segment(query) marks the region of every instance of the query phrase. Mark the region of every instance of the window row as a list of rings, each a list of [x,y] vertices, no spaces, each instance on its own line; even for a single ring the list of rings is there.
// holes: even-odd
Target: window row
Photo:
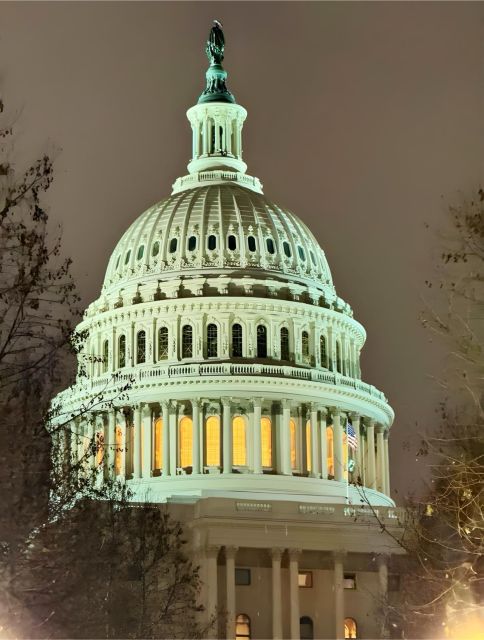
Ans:
[[[250,617],[246,614],[238,614],[236,617],[236,640],[250,640],[251,636],[251,622]],[[314,636],[314,626],[312,618],[308,616],[302,616],[300,619],[300,630],[299,637],[303,640],[313,640]],[[357,626],[356,621],[352,618],[345,618],[344,625],[345,640],[352,640],[357,638]]]
[[[313,365],[309,332],[304,330],[299,337],[299,345],[291,345],[290,334],[288,327],[282,327],[279,332],[279,357],[281,361],[292,361],[291,346],[295,348],[299,347],[303,364]],[[219,327],[213,323],[208,323],[205,332],[205,349],[204,358],[220,358]],[[244,330],[241,324],[236,323],[231,326],[231,340],[229,357],[240,358],[244,356]],[[187,359],[194,357],[194,344],[193,327],[189,324],[184,324],[181,330],[181,341],[180,358]],[[259,324],[256,328],[256,341],[254,357],[264,359],[268,357],[268,331],[265,325]],[[356,376],[355,368],[350,358],[344,365],[341,341],[337,339],[335,343],[335,371]],[[157,342],[157,361],[169,360],[169,331],[167,327],[162,327],[158,329]],[[142,364],[146,362],[147,355],[145,330],[141,330],[136,333],[135,356],[135,364]],[[330,369],[334,366],[329,355],[327,337],[323,333],[319,337],[319,366]],[[127,336],[123,334],[118,337],[116,368],[123,368],[127,366]],[[103,343],[102,364],[102,372],[106,374],[108,370],[109,354],[109,342],[107,338]]]
[[[251,253],[256,253],[260,247],[260,242],[258,238],[253,235],[246,236],[246,249]],[[192,235],[186,239],[186,251],[189,253],[196,251],[199,247],[200,242],[198,236]],[[229,234],[226,238],[225,246],[228,251],[236,251],[240,241],[237,235]],[[214,234],[209,234],[206,240],[206,251],[215,251],[219,245],[219,236]],[[272,237],[265,237],[265,248],[268,254],[272,255],[276,255],[276,243]],[[180,243],[178,237],[172,237],[168,244],[168,253],[173,254],[177,252]],[[293,254],[292,245],[286,240],[282,240],[282,251],[287,258],[292,258]],[[306,262],[307,258],[306,250],[301,245],[297,245],[297,255],[302,262]],[[154,259],[160,253],[160,241],[155,241],[152,246],[151,251],[151,255]],[[136,260],[141,261],[145,253],[145,245],[139,245],[136,255]],[[128,249],[124,255],[124,266],[129,264],[131,257],[132,249]],[[312,250],[308,251],[313,267],[317,266],[316,256]],[[115,270],[120,267],[122,255],[119,254],[116,261]]]

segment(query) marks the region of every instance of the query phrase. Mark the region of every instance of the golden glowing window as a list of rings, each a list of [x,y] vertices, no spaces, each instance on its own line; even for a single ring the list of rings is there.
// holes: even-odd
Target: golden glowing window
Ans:
[[[306,426],[306,448],[307,470],[311,472],[311,425],[310,421],[307,421]]]
[[[179,466],[183,468],[192,466],[192,454],[193,438],[192,419],[188,417],[184,417],[180,420],[179,427]]]
[[[297,462],[296,438],[296,425],[295,420],[291,419],[289,424],[290,428],[290,448],[291,468],[296,470]]]
[[[162,447],[163,427],[163,423],[162,418],[158,418],[155,422],[154,429],[154,469],[162,469]]]
[[[333,430],[331,426],[326,427],[327,449],[327,460],[328,474],[334,476],[334,457],[333,434]]]
[[[118,475],[122,473],[122,467],[123,449],[124,445],[123,440],[123,432],[121,426],[117,425],[115,432],[115,474]]]
[[[236,640],[250,639],[250,619],[247,615],[243,614],[239,614],[236,618]]]
[[[246,436],[246,422],[244,417],[240,416],[233,417],[232,427],[233,429],[233,466],[247,466]]]
[[[345,618],[344,622],[345,634],[345,640],[353,640],[357,638],[357,627],[356,622],[354,619],[350,618]]]
[[[205,443],[205,458],[207,466],[220,466],[220,422],[219,417],[211,416],[206,420]]]
[[[96,465],[101,466],[103,462],[104,456],[104,436],[102,432],[96,432],[95,438],[96,450]]]
[[[262,467],[272,467],[272,432],[271,419],[267,417],[261,417],[261,437],[262,459]]]

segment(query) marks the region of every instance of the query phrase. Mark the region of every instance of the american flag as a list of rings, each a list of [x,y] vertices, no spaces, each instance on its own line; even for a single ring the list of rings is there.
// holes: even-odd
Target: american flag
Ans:
[[[351,447],[356,450],[358,445],[358,439],[356,434],[351,424],[350,424],[348,420],[346,424],[346,429],[348,444]]]

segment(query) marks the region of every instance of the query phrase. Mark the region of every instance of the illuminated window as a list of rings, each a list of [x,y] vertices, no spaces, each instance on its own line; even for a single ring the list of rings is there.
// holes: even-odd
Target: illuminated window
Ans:
[[[250,634],[250,618],[245,614],[239,614],[236,618],[236,640],[250,639],[251,635]]]
[[[190,236],[188,240],[187,247],[189,252],[193,252],[196,248],[197,243],[197,239],[196,236]]]
[[[309,336],[308,332],[304,331],[303,330],[301,337],[301,347],[302,357],[304,362],[307,363],[309,362]]]
[[[233,251],[236,250],[237,246],[237,244],[236,237],[233,235],[229,235],[227,241],[227,245],[229,250]]]
[[[320,337],[320,362],[322,367],[328,368],[327,349],[327,345],[326,338],[323,334]]]
[[[168,327],[160,327],[158,334],[158,360],[164,360],[168,359],[168,351],[169,347],[168,336]]]
[[[120,475],[122,472],[122,464],[124,448],[123,435],[123,431],[121,426],[117,424],[115,431],[115,475]]]
[[[232,427],[233,429],[233,466],[247,466],[246,436],[246,422],[244,417],[240,416],[233,417]]]
[[[160,470],[162,469],[162,449],[163,427],[163,422],[162,418],[158,418],[155,422],[154,429],[154,468]]]
[[[169,253],[175,253],[177,249],[177,238],[172,238],[169,245]]]
[[[267,328],[263,325],[257,325],[257,358],[267,358]]]
[[[184,417],[180,420],[179,427],[179,467],[185,468],[192,466],[192,454],[193,438],[192,419],[188,417]]]
[[[267,417],[261,417],[261,438],[262,460],[262,467],[272,467],[272,434],[271,419]]]
[[[248,248],[250,252],[255,252],[256,250],[256,241],[254,236],[249,236],[248,239]]]
[[[313,584],[313,579],[312,581],[313,576],[311,571],[299,571],[298,576],[298,586],[302,588],[312,588]]]
[[[309,420],[306,423],[306,428],[305,432],[306,440],[306,458],[307,470],[311,472],[311,424]]]
[[[122,334],[119,338],[118,343],[118,368],[122,368],[126,366],[126,336]]]
[[[217,327],[214,323],[207,325],[207,357],[217,357],[218,353],[218,336]]]
[[[356,588],[356,575],[353,573],[345,573],[344,575],[343,584],[343,588],[346,589],[351,590],[355,590]]]
[[[192,345],[193,341],[192,329],[191,325],[184,325],[182,329],[182,358],[191,358],[193,353],[193,349]]]
[[[243,353],[243,335],[242,326],[239,324],[234,324],[232,327],[232,357],[242,357]]]
[[[329,475],[334,476],[334,459],[333,436],[333,430],[331,426],[326,427],[327,447],[327,466]]]
[[[105,374],[108,370],[109,350],[109,344],[108,340],[105,340],[103,344],[103,371]]]
[[[137,255],[137,259],[138,261],[141,260],[144,254],[144,245],[141,245],[138,249]]]
[[[297,461],[296,438],[296,425],[295,420],[291,419],[289,424],[290,428],[290,448],[291,468],[296,470],[297,465]]]
[[[220,466],[220,447],[221,443],[220,436],[220,420],[218,416],[211,416],[206,420],[205,437],[205,458],[207,466]]]
[[[157,241],[153,244],[152,249],[152,256],[155,257],[159,254],[160,245],[159,241]]]
[[[340,341],[336,341],[336,356],[337,366],[337,370],[340,374],[342,371],[341,350],[341,348]]]
[[[217,246],[217,239],[215,235],[210,235],[208,238],[207,246],[209,251],[215,250]]]
[[[353,640],[357,638],[357,627],[356,622],[354,619],[350,618],[345,618],[344,622],[345,634],[345,640]]]
[[[266,245],[268,253],[272,255],[275,254],[275,247],[274,242],[272,238],[267,238],[266,241]]]
[[[146,360],[146,335],[145,331],[139,331],[137,335],[137,364],[144,363]]]
[[[311,618],[307,616],[300,617],[300,635],[299,633],[300,640],[313,640],[314,636],[313,623]]]
[[[283,245],[283,249],[285,254],[289,259],[292,255],[292,253],[291,248],[288,242],[284,240]]]
[[[289,360],[289,331],[287,327],[282,327],[280,331],[280,340],[281,360]]]
[[[95,438],[96,452],[96,465],[99,466],[103,465],[104,455],[104,434],[101,432],[96,432]]]

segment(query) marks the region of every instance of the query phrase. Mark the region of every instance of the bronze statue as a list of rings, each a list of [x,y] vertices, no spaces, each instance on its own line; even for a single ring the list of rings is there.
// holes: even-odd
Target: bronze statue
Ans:
[[[211,64],[221,64],[224,58],[224,50],[225,44],[224,35],[222,29],[222,24],[217,20],[213,20],[214,25],[211,30],[206,45],[206,54]]]

